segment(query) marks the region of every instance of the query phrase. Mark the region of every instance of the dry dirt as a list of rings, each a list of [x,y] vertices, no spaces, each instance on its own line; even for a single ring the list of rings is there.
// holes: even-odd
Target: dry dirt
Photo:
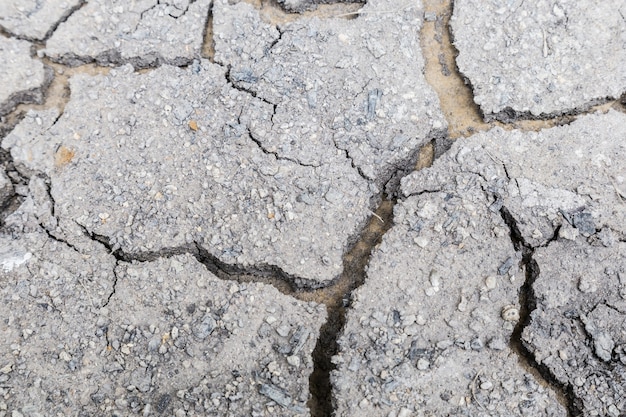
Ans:
[[[330,416],[332,411],[329,373],[333,366],[330,359],[336,351],[337,336],[344,325],[346,309],[349,305],[350,293],[364,282],[367,264],[371,253],[393,223],[393,207],[395,202],[383,196],[382,202],[358,237],[353,247],[344,257],[344,273],[326,288],[308,291],[295,289],[290,283],[273,276],[225,275],[221,277],[229,280],[265,282],[274,286],[284,293],[301,300],[318,302],[326,305],[329,313],[329,320],[321,330],[321,335],[314,353],[315,370],[310,379],[313,397],[309,403],[313,417]],[[507,129],[538,130],[571,122],[576,116],[566,116],[544,120],[519,120],[510,124],[495,122],[486,123],[473,100],[472,90],[458,70],[455,63],[456,51],[452,42],[448,24],[452,11],[452,0],[423,0],[425,11],[428,18],[424,23],[420,34],[422,48],[426,64],[424,72],[427,80],[438,94],[441,107],[449,125],[448,134],[450,139],[456,140],[498,126]],[[56,107],[62,112],[71,95],[68,79],[74,74],[83,73],[94,75],[107,73],[111,68],[90,64],[72,68],[43,59],[44,63],[54,69],[54,78],[47,91],[44,103],[18,106],[13,112],[4,117],[0,123],[0,137],[14,126],[29,109],[39,110]],[[245,0],[260,10],[262,18],[273,25],[280,25],[305,17],[354,19],[358,17],[362,3],[344,3],[319,6],[316,10],[300,14],[285,13],[273,0]],[[434,158],[434,145],[430,143],[421,149],[415,167],[421,169],[431,165]],[[203,50],[204,58],[213,59],[212,20],[209,15]],[[625,105],[617,100],[593,108],[586,112],[606,111],[611,107],[625,112]],[[520,363],[541,382],[541,374],[519,353]],[[59,164],[72,157],[70,152],[59,156]],[[397,10],[381,10],[380,13],[400,13],[402,8],[400,4]],[[33,56],[37,56],[36,50],[44,45],[38,45],[33,51]]]

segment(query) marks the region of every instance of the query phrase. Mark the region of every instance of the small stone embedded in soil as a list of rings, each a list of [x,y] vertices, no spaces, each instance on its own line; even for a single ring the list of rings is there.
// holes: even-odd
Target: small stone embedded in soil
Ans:
[[[43,99],[43,91],[52,78],[52,71],[38,60],[31,58],[31,43],[24,41],[0,36],[0,78],[2,82],[0,89],[0,117],[10,112],[20,103],[40,103]]]
[[[623,2],[597,2],[592,5],[583,1],[533,1],[485,2],[478,0],[456,0],[451,25],[455,46],[459,53],[456,59],[459,70],[471,83],[475,101],[487,118],[509,121],[518,117],[542,117],[584,109],[607,98],[619,98],[626,90],[626,73],[624,65],[626,61],[626,22],[624,18],[626,7]]]

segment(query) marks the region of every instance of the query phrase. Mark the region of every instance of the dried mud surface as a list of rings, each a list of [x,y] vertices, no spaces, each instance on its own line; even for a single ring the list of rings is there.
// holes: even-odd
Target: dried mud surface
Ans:
[[[393,225],[393,210],[396,200],[383,194],[381,203],[359,234],[356,242],[343,258],[343,274],[325,287],[311,290],[300,288],[280,277],[269,274],[260,275],[222,270],[218,265],[205,262],[205,266],[221,279],[239,282],[260,282],[274,286],[282,293],[304,302],[315,302],[326,306],[328,319],[321,329],[313,355],[314,370],[310,378],[311,398],[307,404],[313,417],[330,417],[333,413],[330,373],[335,367],[330,360],[338,351],[337,341],[346,321],[346,312],[350,306],[351,293],[363,284],[371,253],[380,243],[383,236]],[[451,40],[449,22],[452,11],[452,0],[424,0],[425,18],[420,36],[425,63],[425,77],[437,94],[448,125],[447,139],[458,140],[498,126],[506,130],[536,131],[570,123],[579,116],[564,116],[543,120],[517,120],[511,123],[485,122],[480,110],[473,100],[472,88],[459,72],[454,61],[457,54]],[[62,65],[45,58],[40,58],[44,64],[54,69],[54,78],[46,91],[44,104],[21,104],[0,120],[0,138],[5,136],[24,116],[27,111],[55,108],[62,113],[71,96],[68,79],[77,74],[100,75],[109,73],[110,67],[89,64],[73,67]],[[307,17],[352,19],[358,17],[362,3],[343,3],[318,6],[316,10],[296,14],[284,12],[274,0],[244,0],[259,10],[265,22],[278,26]],[[553,389],[562,404],[571,409],[567,392],[550,380],[521,344],[522,320],[513,334],[511,346],[516,353],[519,364],[542,385]],[[419,170],[431,166],[438,154],[434,143],[429,143],[420,150],[414,169]],[[213,60],[214,50],[211,15],[209,15],[202,52],[204,58]],[[605,112],[611,108],[626,113],[626,95],[621,99],[594,107],[584,113]],[[15,172],[9,154],[0,151],[0,163],[7,172]],[[402,13],[402,2],[398,2],[398,10],[380,10],[379,13]],[[17,197],[5,210],[12,211],[17,207],[21,197]],[[39,41],[33,49],[33,57],[44,46]],[[523,243],[512,230],[512,238],[522,247]],[[525,306],[525,295],[530,289],[522,292],[520,303]],[[533,274],[532,265],[526,265],[527,274]],[[195,252],[196,258],[202,262],[202,253]],[[14,182],[24,181],[14,174]],[[122,256],[118,253],[119,260],[132,261]],[[138,72],[147,72],[153,69],[147,68]]]

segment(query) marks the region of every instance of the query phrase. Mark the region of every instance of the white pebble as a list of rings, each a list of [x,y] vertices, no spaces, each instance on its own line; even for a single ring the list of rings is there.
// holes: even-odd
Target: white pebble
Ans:
[[[508,305],[502,308],[501,316],[505,321],[509,321],[514,322],[518,321],[520,317],[519,313],[519,309],[512,305]]]

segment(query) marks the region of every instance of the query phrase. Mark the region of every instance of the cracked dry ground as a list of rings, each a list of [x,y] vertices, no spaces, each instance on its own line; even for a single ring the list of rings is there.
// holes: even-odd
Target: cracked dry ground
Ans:
[[[499,2],[370,0],[365,3],[314,1],[145,0],[127,3],[112,0],[25,2],[0,1],[0,139],[0,416],[94,415],[255,416],[533,416],[626,415],[626,95],[626,5],[622,1],[591,5],[584,1]]]

